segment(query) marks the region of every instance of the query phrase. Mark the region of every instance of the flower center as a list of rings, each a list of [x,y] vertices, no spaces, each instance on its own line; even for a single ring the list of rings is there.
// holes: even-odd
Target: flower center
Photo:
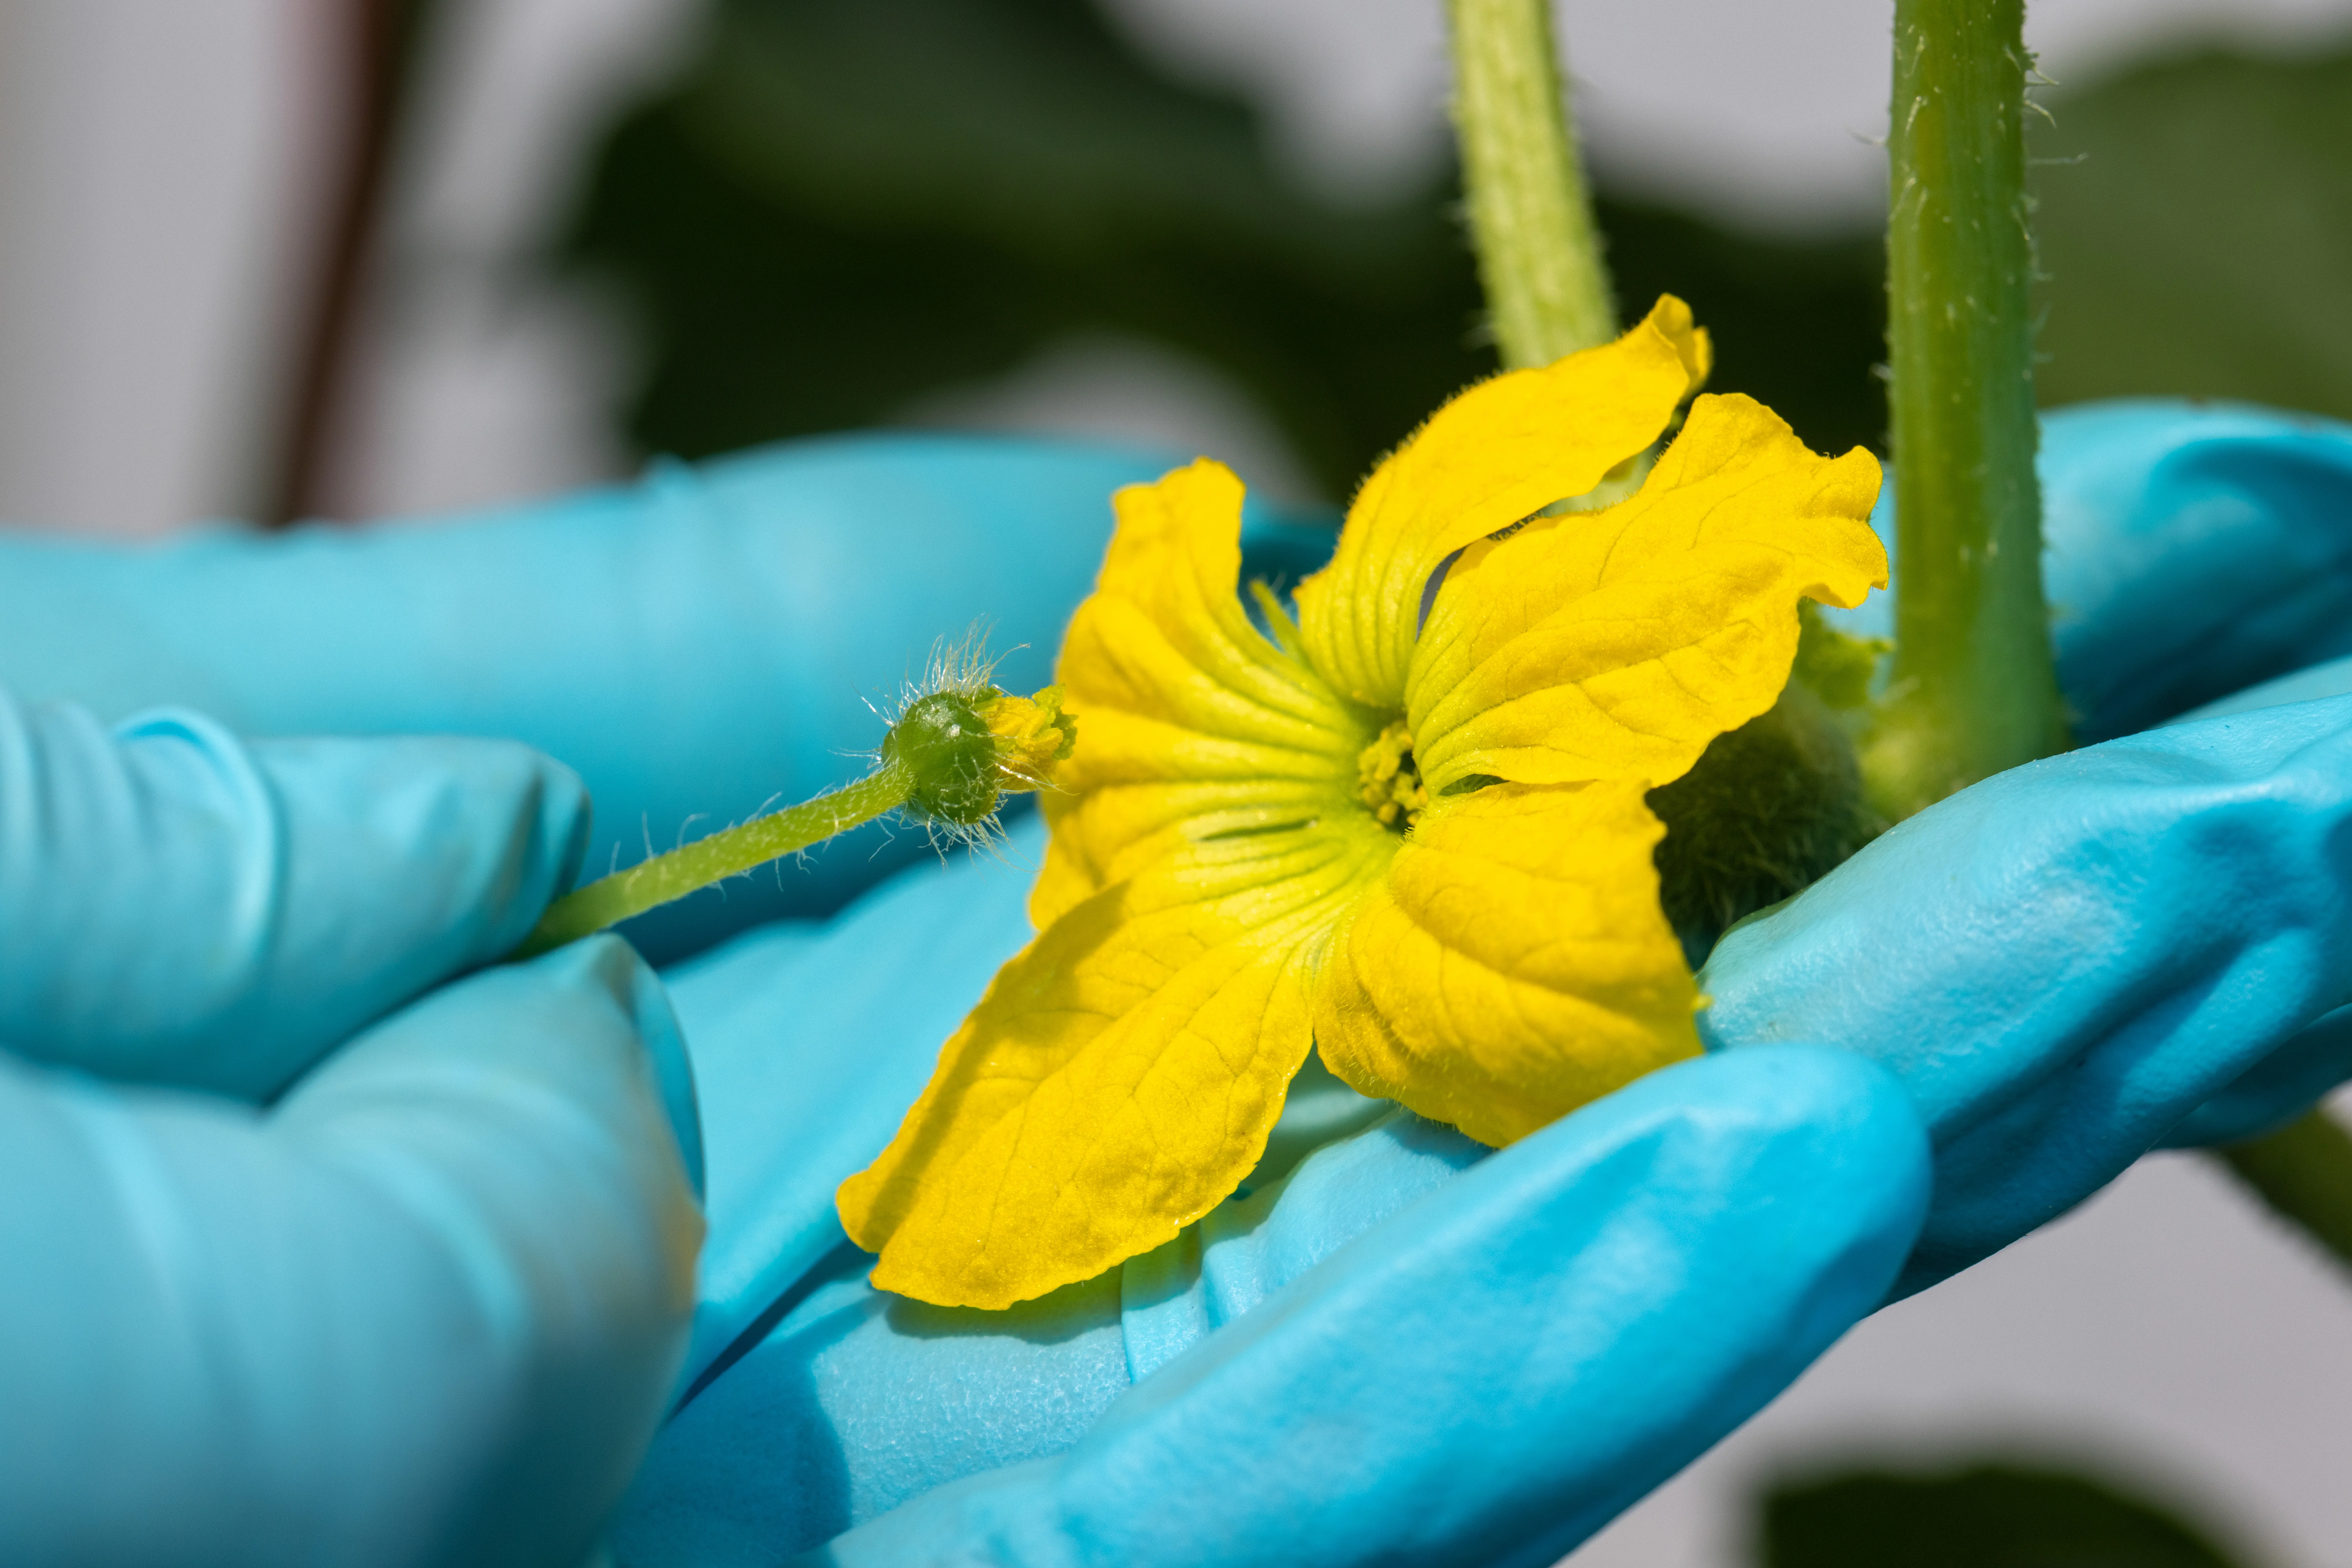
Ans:
[[[1359,796],[1380,823],[1401,834],[1409,828],[1428,802],[1428,794],[1412,757],[1412,738],[1402,721],[1391,721],[1359,757]]]

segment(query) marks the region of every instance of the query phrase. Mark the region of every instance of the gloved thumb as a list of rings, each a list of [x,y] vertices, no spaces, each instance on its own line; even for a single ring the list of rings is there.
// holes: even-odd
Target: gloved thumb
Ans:
[[[437,983],[509,952],[573,876],[588,826],[586,795],[569,769],[511,742],[440,738],[244,742],[199,715],[158,711],[111,731],[67,703],[20,704],[0,689],[0,1039],[18,1054],[121,1079],[171,1083],[256,1100],[269,1098],[341,1040]]]

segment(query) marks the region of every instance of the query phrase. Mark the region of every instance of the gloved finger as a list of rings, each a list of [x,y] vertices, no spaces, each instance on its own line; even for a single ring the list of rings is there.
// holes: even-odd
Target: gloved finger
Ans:
[[[660,1057],[677,1047],[657,984],[622,944],[604,939],[448,986],[369,1032],[265,1114],[209,1097],[115,1090],[0,1059],[0,1157],[10,1198],[0,1209],[0,1247],[14,1263],[0,1290],[0,1334],[23,1352],[0,1361],[0,1506],[12,1561],[90,1564],[578,1564],[656,1420],[682,1345],[698,1215],[665,1110]]]
[[[633,1568],[747,1568],[824,1540],[943,1483],[1066,1450],[1129,1388],[1268,1300],[1327,1258],[1440,1187],[1490,1152],[1453,1130],[1352,1095],[1379,1120],[1368,1129],[1315,1150],[1294,1170],[1227,1201],[1170,1244],[1109,1275],[999,1313],[940,1310],[877,1292],[864,1279],[872,1258],[845,1242],[792,1286],[665,1428],[614,1520],[610,1542]],[[1296,1087],[1286,1122],[1318,1096]]]
[[[1549,1563],[1746,1419],[1877,1301],[1915,1234],[1927,1191],[1924,1139],[1900,1089],[1855,1057],[1789,1049],[1689,1063],[1657,1073],[1486,1161],[1324,1260],[1239,1323],[1226,1327],[1127,1395],[1067,1454],[976,1477],[935,1491],[810,1555],[810,1563],[1047,1564],[1083,1561],[1143,1564]]]
[[[1066,1450],[1129,1388],[1265,1301],[1333,1252],[1486,1156],[1482,1145],[1396,1108],[1350,1096],[1378,1119],[1374,1126],[1317,1149],[1294,1170],[1223,1204],[1170,1244],[1113,1273],[998,1313],[938,1309],[876,1291],[865,1279],[873,1259],[844,1240],[802,1272],[716,1363],[659,1436],[612,1524],[611,1544],[635,1568],[751,1568],[835,1534],[946,1481]],[[1286,1121],[1318,1097],[1295,1089]]]
[[[2037,469],[2042,487],[2045,596],[2050,606],[2058,673],[2081,742],[2096,742],[2147,728],[2245,688],[2352,652],[2352,426],[2308,415],[2176,399],[2128,399],[2084,404],[2042,415]],[[1856,637],[1893,637],[1895,595],[1880,592],[1853,611],[1823,610],[1825,620]],[[1893,555],[1896,545],[1894,485],[1885,487],[1871,522]],[[2339,685],[2300,696],[2334,695],[2352,686]]]
[[[2088,1196],[2208,1100],[2352,994],[2352,697],[2336,698],[2149,731],[1999,774],[1902,824],[1796,899],[1726,933],[1699,978],[1714,1003],[1698,1019],[1712,1047],[1816,1040],[1865,1053],[1891,1067],[1918,1103],[1937,1146],[1936,1204],[1900,1289],[1917,1289],[1994,1251]]]
[[[451,739],[242,741],[194,713],[154,712],[111,731],[76,706],[18,702],[0,690],[0,929],[9,961],[0,967],[0,1041],[17,1054],[118,1079],[177,1084],[257,1100],[273,1095],[349,1034],[444,979],[509,952],[574,872],[587,828],[587,803],[573,774],[514,742]]]
[[[583,774],[598,807],[590,873],[853,777],[884,731],[868,702],[887,708],[936,642],[985,626],[1009,687],[1045,685],[1065,619],[1090,586],[1111,528],[1110,492],[1171,466],[1162,456],[1088,445],[937,437],[876,437],[800,442],[692,468],[667,464],[637,484],[461,519],[266,536],[221,530],[142,550],[11,537],[0,542],[0,679],[28,697],[71,697],[110,719],[158,703],[188,704],[246,733],[446,733],[518,737]],[[766,918],[827,910],[924,850],[919,834],[892,840],[877,828],[835,846],[808,868],[701,895],[632,926],[631,934],[656,959],[680,955]],[[1292,554],[1324,533],[1273,528],[1270,549]]]
[[[2131,399],[2060,410],[2044,416],[2040,469],[2044,487],[2045,580],[2062,684],[2076,711],[2076,736],[2092,742],[2144,728],[2252,685],[2352,652],[2352,426],[2319,417],[2241,405]]]

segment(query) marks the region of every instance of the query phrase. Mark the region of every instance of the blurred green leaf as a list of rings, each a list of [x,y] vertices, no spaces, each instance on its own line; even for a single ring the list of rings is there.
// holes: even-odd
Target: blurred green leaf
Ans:
[[[630,112],[604,142],[569,250],[621,280],[638,314],[647,358],[628,425],[641,447],[691,456],[884,418],[921,394],[1008,371],[1054,341],[1084,331],[1131,332],[1219,368],[1261,405],[1335,499],[1453,391],[1494,368],[1476,334],[1480,300],[1449,180],[1385,206],[1344,208],[1298,185],[1270,159],[1255,117],[1237,99],[1174,80],[1130,47],[1087,0],[721,0],[701,50],[677,80]],[[1717,387],[1759,395],[1825,447],[1875,439],[1884,408],[1868,368],[1879,353],[1881,294],[1874,239],[1778,244],[1742,239],[1658,208],[1603,204],[1622,301],[1636,315],[1663,289],[1684,294],[1717,335]]]
[[[1604,195],[1595,202],[1623,316],[1636,318],[1663,291],[1684,298],[1712,333],[1717,357],[1708,390],[1748,393],[1775,409],[1815,448],[1834,453],[1860,445],[1883,449],[1886,425],[1885,395],[1876,369],[1885,359],[1885,273],[1882,237],[1875,233],[1817,237],[1761,237],[1720,227],[1695,216]]]
[[[2171,1510],[2083,1475],[2010,1464],[1987,1464],[1944,1473],[1920,1475],[1867,1469],[1778,1488],[1762,1499],[1758,1559],[1760,1568],[2231,1568],[2240,1561]]]
[[[1058,340],[1107,331],[1152,340],[1221,371],[1260,405],[1333,499],[1449,394],[1494,367],[1477,335],[1479,299],[1449,179],[1382,206],[1343,207],[1297,184],[1269,155],[1255,114],[1236,98],[1174,79],[1129,45],[1087,0],[717,0],[704,45],[677,79],[632,110],[604,141],[566,253],[619,280],[637,319],[645,372],[625,418],[641,447],[691,456],[887,419],[923,395],[1007,373]],[[2203,53],[2048,94],[2056,123],[2039,137],[2044,403],[2144,392],[2229,396],[2352,416],[2352,53],[2297,61]],[[1882,442],[1884,296],[1876,235],[1788,241],[1738,234],[1661,206],[1602,198],[1600,214],[1623,310],[1638,315],[1661,290],[1682,294],[1714,331],[1720,357],[1713,386],[1758,395],[1822,450]]]
[[[2309,58],[2264,59],[2213,51],[2153,63],[2098,83],[2047,94],[2053,121],[2035,133],[2035,155],[2055,161],[2040,169],[2039,263],[2046,275],[2039,392],[2044,405],[2133,393],[2238,397],[2352,418],[2352,51]]]
[[[633,114],[604,148],[575,247],[630,283],[651,331],[653,363],[631,425],[645,446],[691,455],[881,418],[919,393],[1010,369],[1049,341],[1083,329],[1124,331],[1169,344],[1218,365],[1263,403],[1323,483],[1343,494],[1365,455],[1402,437],[1442,394],[1488,369],[1491,357],[1470,344],[1477,298],[1451,224],[1433,201],[1358,212],[1318,202],[1285,181],[1266,155],[1254,118],[1237,100],[1171,81],[1150,68],[1084,0],[726,0],[701,57],[678,84]]]

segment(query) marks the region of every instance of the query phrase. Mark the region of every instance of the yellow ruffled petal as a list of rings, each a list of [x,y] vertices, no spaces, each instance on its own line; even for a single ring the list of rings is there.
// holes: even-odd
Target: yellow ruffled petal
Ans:
[[[1809,452],[1778,416],[1750,398],[1704,395],[1635,498],[1600,512],[1546,518],[1504,540],[1472,545],[1446,577],[1415,648],[1405,700],[1419,765],[1431,790],[1479,774],[1534,784],[1625,778],[1663,784],[1687,771],[1712,739],[1769,709],[1786,683],[1797,647],[1801,598],[1851,607],[1887,579],[1885,552],[1865,521],[1880,488],[1880,465],[1861,449],[1833,460]]]
[[[1660,910],[1652,851],[1664,831],[1644,805],[1640,784],[1611,783],[1565,786],[1498,785],[1435,802],[1397,853],[1387,878],[1368,893],[1334,952],[1314,1002],[1315,1033],[1324,1063],[1363,1094],[1391,1099],[1494,1146],[1507,1144],[1656,1068],[1699,1052],[1693,1015],[1699,1001],[1681,949]]]
[[[937,1304],[1001,1308],[1096,1274],[1163,1243],[1232,1192],[1257,1160],[1309,1044],[1308,983],[1334,929],[1379,866],[1386,834],[1370,828],[1264,834],[1192,847],[1076,906],[1004,968],[944,1052],[932,1080],[880,1159],[840,1187],[837,1206],[850,1237],[879,1256],[874,1285]]]
[[[1645,321],[1611,344],[1568,356],[1546,368],[1501,374],[1459,394],[1373,471],[1355,499],[1331,563],[1301,584],[1297,595],[1304,645],[1313,666],[1338,692],[1368,707],[1393,710],[1401,704],[1423,592],[1431,574],[1447,555],[1552,503],[1590,491],[1612,468],[1654,442],[1711,361],[1707,343],[1680,300],[1664,296]]]
[[[1057,674],[1083,737],[1055,779],[1066,795],[1048,803],[1054,845],[1030,908],[1041,931],[1086,897],[1123,879],[1173,844],[1213,835],[1298,824],[1323,815],[1362,743],[1362,725],[1297,657],[1268,641],[1251,623],[1239,597],[1242,484],[1224,466],[1203,458],[1150,485],[1129,487],[1114,498],[1118,523],[1094,594],[1077,611],[1064,644]]]

